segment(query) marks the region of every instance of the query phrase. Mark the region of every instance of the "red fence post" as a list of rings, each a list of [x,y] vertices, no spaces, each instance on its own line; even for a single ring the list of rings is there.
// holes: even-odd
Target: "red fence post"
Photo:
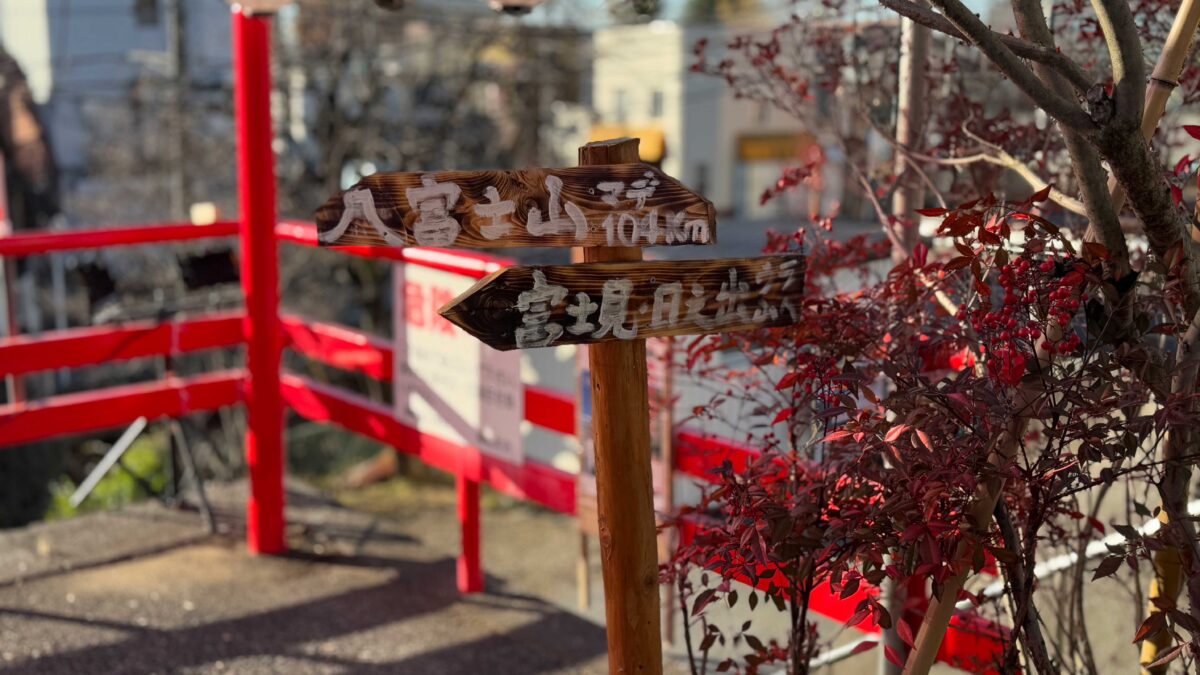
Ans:
[[[461,593],[476,593],[484,591],[484,583],[481,559],[480,532],[481,528],[480,495],[480,483],[465,477],[460,471],[456,475],[456,483],[458,506],[458,514],[461,530],[461,550],[457,565],[457,585]]]
[[[245,452],[252,486],[247,508],[247,544],[252,553],[275,553],[284,552],[284,488],[283,407],[280,386],[281,334],[278,312],[278,251],[275,233],[276,203],[270,101],[271,92],[269,18],[262,15],[249,15],[235,4],[232,19],[235,78],[235,110],[238,145],[238,177],[240,212],[241,278],[246,304],[245,329],[248,376],[246,396],[248,423]]]

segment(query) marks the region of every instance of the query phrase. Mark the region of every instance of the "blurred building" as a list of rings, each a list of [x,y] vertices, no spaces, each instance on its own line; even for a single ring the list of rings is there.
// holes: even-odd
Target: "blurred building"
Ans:
[[[642,139],[643,157],[708,197],[720,211],[751,218],[805,215],[812,208],[827,208],[840,196],[836,155],[830,155],[815,134],[803,128],[799,121],[768,104],[736,98],[734,90],[720,78],[691,72],[695,45],[702,39],[720,45],[735,32],[723,26],[688,26],[666,21],[616,26],[599,30],[594,35],[593,103],[598,119],[591,132],[592,137],[637,136]],[[763,206],[759,201],[765,187],[775,182],[783,168],[803,163],[811,153],[825,153],[830,164],[824,195],[810,195],[801,188]],[[811,202],[816,198],[826,202],[820,206]]]
[[[192,88],[219,88],[231,82],[230,30],[229,9],[225,2],[184,0],[0,0],[0,42],[22,67],[27,76],[34,101],[41,106],[60,169],[68,183],[85,172],[96,126],[91,123],[98,107],[117,106],[127,114],[135,114],[128,102],[130,93],[146,75],[173,80],[178,66]]]
[[[885,162],[890,148],[859,119],[835,119],[829,93],[814,87],[812,94],[822,123],[808,127],[797,118],[769,104],[736,96],[735,90],[720,77],[692,72],[697,42],[707,39],[711,60],[734,35],[753,34],[756,28],[743,25],[688,25],[666,21],[608,27],[593,34],[593,101],[596,117],[590,136],[595,139],[625,135],[642,137],[643,160],[660,163],[664,171],[706,195],[723,212],[750,219],[791,219],[840,209],[841,214],[857,219],[864,206],[850,188],[840,138],[854,137],[862,140],[869,163]],[[802,186],[762,205],[762,196],[787,167],[803,166],[816,158],[824,162],[818,186]],[[894,40],[894,27],[879,25],[851,27],[833,23],[823,29],[863,43]]]

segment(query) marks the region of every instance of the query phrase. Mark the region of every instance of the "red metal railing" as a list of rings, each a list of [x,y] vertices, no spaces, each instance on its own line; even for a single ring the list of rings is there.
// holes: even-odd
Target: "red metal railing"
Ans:
[[[127,227],[62,231],[24,232],[0,238],[0,257],[23,257],[76,250],[95,249],[137,245],[193,241],[211,238],[231,237],[238,234],[239,226],[238,222],[218,222],[214,224],[199,226],[188,223],[161,223]]]

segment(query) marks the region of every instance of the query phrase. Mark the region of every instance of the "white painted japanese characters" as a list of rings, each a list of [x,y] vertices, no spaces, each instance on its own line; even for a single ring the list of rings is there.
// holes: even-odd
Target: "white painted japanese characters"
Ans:
[[[588,246],[640,247],[666,245],[710,244],[715,241],[715,214],[712,204],[647,164],[625,164],[604,166],[518,171],[503,171],[376,174],[329,201],[317,211],[319,241],[329,245],[368,245],[494,248],[529,246],[545,247]]]
[[[743,330],[789,325],[798,320],[803,290],[804,260],[799,256],[772,256],[764,258],[657,263],[598,263],[556,267],[506,268],[483,280],[441,309],[443,316],[497,349],[549,347],[566,344]]]

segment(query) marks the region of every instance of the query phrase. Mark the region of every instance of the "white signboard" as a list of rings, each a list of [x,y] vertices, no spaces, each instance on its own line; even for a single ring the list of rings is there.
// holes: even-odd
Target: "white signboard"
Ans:
[[[474,284],[475,278],[414,264],[398,263],[395,267],[395,329],[394,386],[396,415],[399,420],[422,431],[449,441],[477,448],[483,453],[518,465],[523,461],[521,427],[524,399],[520,375],[521,354],[517,351],[502,352],[491,349],[440,316],[438,309]]]

